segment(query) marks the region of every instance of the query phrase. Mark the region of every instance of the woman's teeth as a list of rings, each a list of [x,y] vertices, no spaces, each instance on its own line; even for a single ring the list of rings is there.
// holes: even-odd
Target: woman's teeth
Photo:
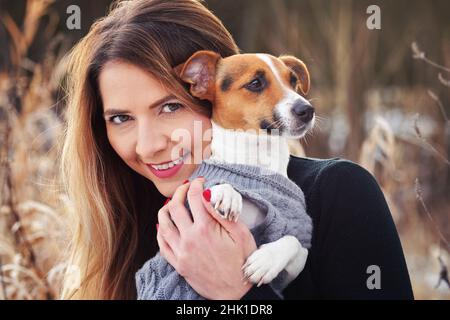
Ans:
[[[183,159],[185,157],[180,157],[180,158],[174,161],[160,165],[150,165],[156,170],[166,170],[175,166],[180,163]]]

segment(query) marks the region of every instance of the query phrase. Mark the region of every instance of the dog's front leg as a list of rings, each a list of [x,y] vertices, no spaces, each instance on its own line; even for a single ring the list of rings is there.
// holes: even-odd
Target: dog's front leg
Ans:
[[[234,189],[230,184],[220,184],[211,187],[211,202],[212,206],[216,209],[223,218],[230,220],[237,221],[241,213],[243,205],[243,200],[241,194]]]
[[[298,276],[303,269],[305,265],[308,254],[308,250],[302,247],[301,243],[293,236],[287,235],[276,241],[266,244],[261,245],[247,260],[243,267],[245,276],[253,283],[260,285],[268,283],[275,279],[282,270],[286,270],[287,276],[282,285],[284,287]]]

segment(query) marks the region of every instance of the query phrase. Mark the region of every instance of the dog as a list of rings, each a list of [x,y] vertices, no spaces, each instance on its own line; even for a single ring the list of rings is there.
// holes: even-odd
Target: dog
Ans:
[[[300,139],[314,126],[315,116],[315,109],[305,97],[310,89],[310,74],[305,64],[296,57],[287,55],[278,57],[267,54],[238,54],[223,58],[217,52],[201,50],[195,53],[184,63],[174,69],[181,80],[190,85],[190,94],[199,99],[209,101],[213,104],[212,113],[213,137],[211,145],[212,159],[229,163],[236,163],[236,152],[244,152],[242,164],[264,167],[287,177],[287,167],[289,160],[289,139]],[[245,277],[258,286],[269,283],[283,270],[287,272],[286,284],[297,277],[304,267],[308,253],[296,237],[286,235],[276,241],[262,245],[249,256],[243,267]],[[211,187],[211,203],[224,219],[234,220],[241,219],[250,229],[254,228],[264,220],[264,212],[251,201],[245,198],[229,184],[217,184]],[[256,142],[263,136],[277,142],[279,147],[265,154],[272,160],[268,164],[255,157],[253,147],[243,151],[232,147],[228,148],[223,133],[239,136],[246,135],[246,131],[257,132]]]

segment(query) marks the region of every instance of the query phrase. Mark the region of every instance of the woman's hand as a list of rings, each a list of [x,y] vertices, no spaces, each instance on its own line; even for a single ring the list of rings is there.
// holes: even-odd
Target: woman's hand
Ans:
[[[252,284],[244,282],[242,267],[247,258],[256,248],[256,244],[250,231],[241,221],[233,222],[220,218],[209,202],[203,196],[203,178],[198,178],[191,182],[178,187],[171,200],[159,211],[158,216],[159,225],[157,239],[162,255],[192,287],[197,293],[208,299],[239,299],[250,290]],[[192,220],[185,205],[186,195],[188,200],[193,218]]]

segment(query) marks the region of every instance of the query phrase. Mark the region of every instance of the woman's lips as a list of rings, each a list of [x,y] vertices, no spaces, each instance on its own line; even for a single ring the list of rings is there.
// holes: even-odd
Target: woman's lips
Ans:
[[[151,164],[146,164],[149,169],[153,174],[159,178],[168,178],[175,175],[181,168],[184,164],[184,160],[185,160],[187,153],[181,160],[179,163],[174,166],[170,168],[160,170],[153,168]]]

